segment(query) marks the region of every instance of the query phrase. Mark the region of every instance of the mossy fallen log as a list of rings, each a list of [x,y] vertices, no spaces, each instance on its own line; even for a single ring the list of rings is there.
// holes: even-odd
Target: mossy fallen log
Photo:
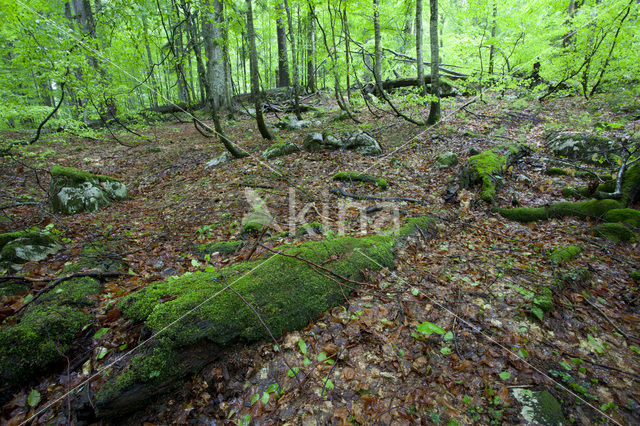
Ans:
[[[375,183],[379,188],[383,190],[387,189],[387,183],[386,179],[379,178],[375,178],[372,176],[365,173],[351,172],[338,172],[333,176],[333,180],[341,181],[346,182],[358,181],[363,182],[368,182]]]
[[[343,302],[363,278],[364,270],[376,270],[394,267],[394,247],[411,234],[433,235],[434,221],[429,218],[414,218],[396,232],[360,238],[346,237],[307,243],[283,250],[287,256],[277,255],[241,263],[212,272],[189,273],[160,282],[153,283],[123,299],[117,307],[124,316],[144,323],[146,331],[154,336],[152,345],[140,349],[123,370],[111,373],[107,381],[99,390],[94,399],[97,414],[102,417],[116,417],[141,408],[144,401],[179,384],[182,378],[220,357],[225,351],[237,344],[249,343],[269,338],[272,334],[276,339],[286,332],[304,327],[325,311]],[[351,281],[346,282],[291,255],[298,256]]]
[[[93,322],[93,317],[82,309],[95,303],[87,297],[98,293],[101,284],[96,280],[91,278],[75,278],[60,284],[55,291],[44,294],[25,309],[23,315],[16,324],[5,325],[0,332],[0,390],[5,391],[12,386],[25,383],[61,358],[67,352],[79,333]]]
[[[592,228],[590,232],[594,235],[598,237],[604,238],[611,241],[615,243],[622,242],[626,242],[634,240],[635,236],[634,232],[629,229],[625,226],[621,224],[617,223],[603,223]]]
[[[521,144],[505,144],[496,146],[492,149],[470,157],[461,172],[459,180],[461,188],[467,188],[477,184],[481,184],[481,198],[488,203],[493,203],[497,186],[500,182],[503,174],[519,159],[529,154],[531,150],[527,145]]]
[[[523,222],[532,222],[540,220],[547,220],[553,218],[571,217],[602,219],[608,211],[615,209],[621,209],[624,205],[616,200],[604,199],[606,200],[590,200],[579,202],[559,202],[548,206],[536,208],[515,208],[511,209],[503,208],[498,209],[499,214],[508,219]]]
[[[604,217],[604,221],[615,223],[621,223],[625,225],[629,226],[633,228],[640,228],[640,211],[634,209],[626,208],[624,209],[614,209],[607,212]]]

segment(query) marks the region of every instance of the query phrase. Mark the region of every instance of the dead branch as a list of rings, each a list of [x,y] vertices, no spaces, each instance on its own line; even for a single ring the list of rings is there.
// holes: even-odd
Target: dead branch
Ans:
[[[342,196],[347,198],[351,198],[359,200],[374,200],[379,201],[408,202],[421,204],[426,205],[424,201],[412,198],[404,197],[379,197],[363,195],[354,194],[348,193],[341,188],[334,188],[330,190],[331,193]]]

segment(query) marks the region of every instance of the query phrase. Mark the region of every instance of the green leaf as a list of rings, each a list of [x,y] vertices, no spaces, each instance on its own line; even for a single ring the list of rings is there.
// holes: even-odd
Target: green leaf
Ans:
[[[299,372],[299,367],[293,367],[293,368],[288,370],[287,373],[288,376],[292,378],[296,376]]]
[[[501,372],[500,371],[499,376],[500,378],[505,381],[509,379],[511,376],[511,374],[509,372],[505,371]]]
[[[108,352],[108,349],[102,346],[98,354],[97,355],[97,359],[99,360],[105,357]]]
[[[449,331],[443,336],[443,340],[448,342],[454,340],[454,336],[452,332],[450,331]]]
[[[417,331],[425,335],[429,336],[434,333],[441,335],[446,334],[445,330],[441,328],[435,324],[430,322],[423,322],[417,326]]]
[[[31,293],[27,295],[23,300],[23,305],[29,303],[33,298],[34,297]]]
[[[303,361],[303,365],[307,366],[311,365],[311,362],[306,356]]]
[[[200,265],[200,264],[197,259],[192,259],[191,262],[192,266],[197,267],[201,266]]]
[[[629,349],[636,353],[640,355],[640,348],[636,347],[638,346],[633,345],[629,345]]]
[[[269,394],[266,392],[265,391],[262,395],[261,400],[262,403],[266,405],[269,401]]]
[[[411,294],[414,296],[418,296],[419,292],[420,291],[416,288],[412,288],[411,290]]]
[[[250,402],[251,402],[251,405],[253,405],[260,400],[260,395],[258,394],[254,394],[256,395],[253,395]]]
[[[323,396],[325,396],[327,392],[325,391],[329,391],[334,389],[334,385],[330,379],[325,379],[323,383],[324,387]]]
[[[269,385],[266,391],[268,393],[273,393],[278,391],[279,387],[280,386],[276,383],[274,383]]]
[[[528,358],[529,356],[528,352],[523,348],[522,348],[518,350],[518,355],[522,358]]]
[[[298,346],[302,354],[305,355],[307,354],[307,346],[304,340],[303,339],[299,339],[298,342]]]
[[[239,422],[239,426],[250,426],[251,420],[251,416],[250,414],[246,414],[241,418]]]
[[[539,307],[535,305],[531,307],[531,311],[541,322],[543,319],[543,314],[544,316],[543,310]]]
[[[320,352],[317,358],[318,362],[323,362],[327,357],[326,353],[324,352]]]
[[[442,347],[440,350],[440,352],[444,355],[448,355],[452,352],[450,348],[446,347]]]
[[[598,354],[602,354],[604,353],[604,349],[602,347],[595,339],[591,334],[587,334],[588,341],[589,341],[594,348],[595,350]]]
[[[572,370],[572,368],[570,364],[564,361],[559,362],[559,363],[565,370],[570,371]]]
[[[107,328],[101,328],[94,334],[93,339],[98,340],[105,336],[109,331],[111,329]]]
[[[41,396],[40,392],[36,389],[34,387],[29,394],[27,402],[30,407],[36,407],[39,403],[41,400]]]

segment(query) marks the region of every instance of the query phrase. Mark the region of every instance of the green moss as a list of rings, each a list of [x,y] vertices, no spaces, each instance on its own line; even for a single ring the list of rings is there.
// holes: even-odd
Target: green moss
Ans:
[[[84,327],[92,323],[92,317],[80,309],[94,303],[87,296],[98,293],[100,286],[99,282],[90,278],[76,278],[62,283],[42,296],[25,309],[24,314],[17,324],[5,326],[0,333],[0,382],[10,385],[21,383],[42,372],[52,363],[59,359],[70,347],[74,340]]]
[[[381,179],[375,178],[367,174],[354,172],[338,172],[333,176],[333,180],[352,182],[350,181],[370,182],[375,183],[379,188],[383,190],[387,188],[387,182],[385,179]]]
[[[496,188],[496,183],[507,168],[516,158],[529,151],[528,147],[522,144],[518,145],[505,144],[496,146],[490,150],[470,157],[461,175],[460,180],[463,187],[476,184],[481,184],[481,198],[488,203],[494,203]]]
[[[312,233],[321,234],[323,231],[323,226],[321,223],[317,222],[312,222],[303,225],[299,227],[296,231],[295,235],[298,237],[304,236],[303,235]]]
[[[624,209],[614,209],[607,212],[604,217],[604,220],[608,222],[615,222],[622,223],[628,226],[636,228],[640,226],[640,211],[634,209],[626,208]]]
[[[633,240],[635,236],[635,234],[625,226],[621,224],[615,223],[605,223],[596,226],[591,229],[591,233],[596,236],[604,238],[609,240],[615,243],[620,242],[625,242]]]
[[[426,235],[429,235],[433,234],[435,227],[435,220],[429,217],[424,216],[422,217],[415,217],[407,219],[405,225],[398,230],[396,234],[398,239],[402,240],[408,237],[416,235],[421,232]]]
[[[552,298],[553,294],[551,290],[545,287],[541,287],[540,292],[535,296],[533,301],[533,305],[541,309],[542,311],[547,313],[553,311],[553,302]]]
[[[503,217],[520,222],[530,222],[552,218],[559,218],[569,216],[584,218],[589,217],[599,219],[603,217],[609,210],[622,208],[622,204],[615,200],[606,199],[602,200],[590,200],[579,202],[559,202],[546,207],[532,208],[497,209]]]
[[[223,241],[209,244],[204,244],[199,246],[199,250],[205,254],[212,254],[217,252],[223,255],[227,255],[236,253],[239,250],[245,245],[245,241]]]
[[[48,245],[56,243],[53,238],[37,229],[31,229],[29,230],[24,230],[8,233],[0,234],[0,249],[2,249],[5,245],[14,240],[21,238],[28,238],[33,245]]]
[[[580,247],[572,245],[571,246],[563,247],[554,250],[550,255],[550,259],[553,263],[558,264],[565,262],[572,259],[578,255],[581,251]]]
[[[640,282],[640,270],[635,270],[630,273],[630,278],[637,282]]]
[[[88,181],[92,182],[101,181],[109,181],[122,182],[115,178],[108,176],[93,174],[80,170],[68,167],[58,165],[54,165],[51,170],[51,174],[54,179],[59,178],[64,179],[73,184],[79,184]]]
[[[552,167],[545,170],[545,174],[546,174],[550,176],[556,176],[567,175],[570,173],[565,169],[556,167]]]

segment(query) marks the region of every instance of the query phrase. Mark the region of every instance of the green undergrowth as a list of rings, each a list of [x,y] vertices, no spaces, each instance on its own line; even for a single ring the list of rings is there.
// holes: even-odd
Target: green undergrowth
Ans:
[[[333,180],[351,182],[351,181],[370,182],[375,183],[379,188],[383,190],[387,188],[387,180],[380,178],[374,178],[374,177],[364,173],[350,172],[338,172],[333,176]]]
[[[17,324],[5,325],[0,332],[0,378],[2,383],[11,386],[25,381],[44,371],[50,365],[61,358],[81,331],[93,322],[93,318],[82,309],[94,303],[87,297],[99,293],[101,283],[91,278],[76,278],[63,282],[42,296],[25,309],[24,313]]]
[[[553,218],[571,217],[602,219],[608,211],[615,209],[620,209],[624,207],[622,203],[615,200],[606,199],[602,200],[590,200],[579,202],[559,202],[548,206],[536,208],[525,208],[527,207],[509,209],[503,208],[498,209],[499,214],[508,219],[523,222],[532,222],[540,220],[545,220]]]
[[[296,258],[272,254],[253,261],[239,263],[216,271],[189,273],[150,284],[120,301],[118,308],[124,316],[144,323],[149,332],[157,334],[151,360],[146,357],[135,357],[124,372],[108,381],[100,390],[97,396],[98,403],[103,409],[136,383],[152,387],[154,383],[167,382],[171,377],[185,373],[184,369],[157,368],[152,375],[148,371],[148,364],[161,362],[155,356],[164,353],[168,358],[175,357],[179,349],[204,341],[223,347],[238,342],[251,342],[271,337],[269,331],[276,339],[288,331],[302,328],[326,310],[343,302],[357,284],[349,283],[338,284],[341,280]],[[329,240],[307,242],[298,246],[277,249],[286,254],[300,257],[353,281],[364,280],[363,271],[394,267],[394,248],[401,240],[422,230],[429,233],[435,222],[429,218],[413,218],[405,226],[394,232],[360,238],[342,237]]]

